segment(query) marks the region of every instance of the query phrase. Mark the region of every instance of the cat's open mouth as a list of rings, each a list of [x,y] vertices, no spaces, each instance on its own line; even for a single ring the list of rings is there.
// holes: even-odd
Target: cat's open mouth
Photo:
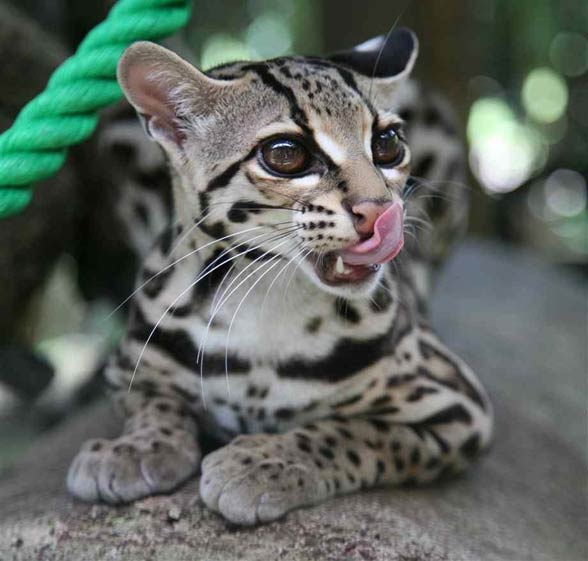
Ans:
[[[346,248],[321,255],[315,254],[309,257],[314,266],[317,275],[325,284],[334,285],[362,282],[377,271],[381,265],[390,261],[399,253],[403,246],[403,211],[401,203],[394,203],[376,221],[373,233],[369,238]]]
[[[316,254],[312,254],[309,258],[313,265],[316,273],[320,280],[326,284],[335,286],[339,285],[362,282],[377,272],[381,265],[376,263],[367,265],[362,264],[356,265],[345,263],[341,257],[340,252],[333,251],[320,255]]]

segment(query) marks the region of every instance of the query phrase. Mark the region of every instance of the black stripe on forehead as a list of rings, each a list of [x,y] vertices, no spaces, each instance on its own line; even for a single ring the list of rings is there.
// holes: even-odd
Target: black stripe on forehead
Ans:
[[[345,68],[340,66],[334,67],[341,77],[347,86],[355,92],[361,98],[374,118],[377,116],[377,112],[373,106],[370,100],[365,97],[358,87],[357,83],[351,71],[350,71]]]
[[[307,116],[299,105],[296,97],[292,89],[281,82],[270,72],[267,64],[262,63],[258,64],[252,64],[244,67],[243,70],[255,72],[261,79],[264,84],[278,94],[286,98],[290,107],[291,115],[292,119],[303,128],[307,126],[308,120]]]
[[[363,92],[359,88],[352,71],[346,66],[323,59],[315,57],[305,57],[300,59],[301,62],[306,62],[315,66],[332,70],[336,72],[347,86],[359,96],[366,105],[371,113],[374,117],[377,113],[370,100],[366,98]]]
[[[239,170],[242,164],[251,159],[255,155],[257,147],[254,147],[247,155],[233,163],[222,172],[210,181],[206,189],[208,192],[227,186]]]
[[[308,124],[308,117],[299,105],[296,96],[291,88],[278,80],[270,71],[266,63],[252,64],[244,67],[244,70],[249,70],[258,74],[264,84],[278,94],[286,98],[290,107],[291,117],[296,124],[305,134],[307,143],[311,149],[322,156],[329,170],[335,170],[337,167],[330,157],[322,150],[316,141],[313,130]]]

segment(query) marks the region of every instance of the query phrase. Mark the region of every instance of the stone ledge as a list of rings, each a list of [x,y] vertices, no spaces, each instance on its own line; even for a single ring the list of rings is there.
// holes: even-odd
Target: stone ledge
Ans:
[[[74,503],[64,491],[64,474],[69,461],[84,438],[114,434],[116,426],[106,404],[95,404],[35,444],[27,458],[0,482],[0,560],[97,560],[315,561],[525,561],[579,561],[588,558],[586,487],[586,417],[585,290],[581,283],[525,255],[482,244],[468,244],[458,253],[442,279],[433,315],[445,338],[478,371],[496,406],[497,429],[495,446],[471,472],[459,478],[426,488],[379,489],[339,498],[319,506],[290,513],[284,520],[263,527],[244,529],[231,527],[200,504],[194,480],[172,495],[146,499],[130,506],[115,508]]]

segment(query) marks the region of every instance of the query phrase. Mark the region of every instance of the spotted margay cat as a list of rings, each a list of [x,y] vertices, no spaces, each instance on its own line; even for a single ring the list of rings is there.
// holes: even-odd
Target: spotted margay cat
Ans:
[[[409,30],[400,29],[328,58],[294,56],[224,65],[204,74],[162,46],[144,42],[131,45],[119,63],[119,82],[151,138],[163,148],[172,177],[174,221],[147,256],[134,296],[125,338],[106,370],[106,379],[125,418],[123,434],[118,439],[87,441],[72,463],[67,480],[70,491],[82,500],[120,503],[171,490],[201,469],[200,495],[206,505],[234,523],[249,524],[274,520],[293,508],[314,504],[338,494],[378,485],[428,482],[445,473],[462,470],[491,440],[492,409],[478,380],[462,361],[442,344],[426,321],[426,302],[430,278],[464,224],[463,152],[450,114],[441,100],[408,78],[417,57],[417,40]],[[227,443],[203,459],[197,438],[206,433]]]

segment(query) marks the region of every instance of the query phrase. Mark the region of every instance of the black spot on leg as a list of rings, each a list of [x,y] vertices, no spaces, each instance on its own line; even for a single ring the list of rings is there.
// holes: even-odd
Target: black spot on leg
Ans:
[[[183,398],[188,402],[193,402],[198,401],[199,397],[198,395],[194,393],[189,391],[175,383],[171,383],[169,387],[177,394]]]
[[[348,450],[346,455],[350,462],[354,464],[355,466],[359,466],[361,464],[361,460],[359,456],[356,452],[352,450]]]
[[[402,471],[405,467],[405,463],[403,459],[399,457],[395,457],[394,460],[395,467],[397,471]]]
[[[461,422],[469,425],[472,421],[471,415],[464,406],[460,404],[456,404],[426,418],[418,424],[426,425],[445,424],[455,422]]]
[[[438,389],[431,387],[417,386],[406,398],[406,402],[413,402],[418,401],[428,394],[434,394],[438,393]]]
[[[380,432],[384,433],[389,432],[389,431],[391,427],[391,423],[390,422],[379,419],[372,418],[367,420],[378,432]]]
[[[400,442],[396,440],[392,440],[391,444],[390,445],[391,450],[396,453],[396,452],[400,451],[401,447],[401,446]]]
[[[363,441],[367,447],[373,450],[381,450],[383,447],[383,442],[380,440],[373,442],[371,440],[367,439]]]
[[[334,408],[338,408],[347,407],[355,404],[362,400],[363,396],[364,395],[358,394],[357,394],[337,403],[333,405]]]
[[[276,409],[274,414],[277,419],[282,420],[288,420],[295,416],[295,412],[293,409],[289,408],[278,408],[280,409]]]
[[[376,408],[386,404],[390,402],[392,398],[391,397],[390,395],[384,395],[379,397],[378,397],[373,400],[370,405],[371,407]]]
[[[434,358],[439,359],[452,369],[452,379],[448,380],[444,378],[438,377],[431,372],[425,369],[419,371],[420,374],[446,386],[455,388],[455,383],[467,395],[472,399],[485,411],[486,406],[480,395],[463,374],[458,366],[453,359],[439,349],[422,340],[419,340],[419,350],[422,356],[427,360]]]
[[[298,441],[297,445],[298,445],[299,450],[306,453],[311,453],[312,450],[311,449],[310,445],[305,441]]]
[[[321,447],[320,447],[318,451],[324,457],[329,460],[333,460],[334,458],[334,453],[329,448]]]
[[[330,436],[326,436],[325,439],[324,439],[327,446],[332,447],[336,446],[337,442],[337,441],[334,437]]]
[[[350,431],[343,427],[336,427],[337,433],[338,431],[340,435],[349,440],[351,440],[353,439],[353,435]]]
[[[460,447],[460,452],[468,459],[472,459],[479,453],[480,449],[480,438],[479,434],[474,434],[465,441]]]
[[[420,463],[421,455],[420,449],[415,447],[412,451],[410,457],[410,464],[414,466],[419,464]]]

